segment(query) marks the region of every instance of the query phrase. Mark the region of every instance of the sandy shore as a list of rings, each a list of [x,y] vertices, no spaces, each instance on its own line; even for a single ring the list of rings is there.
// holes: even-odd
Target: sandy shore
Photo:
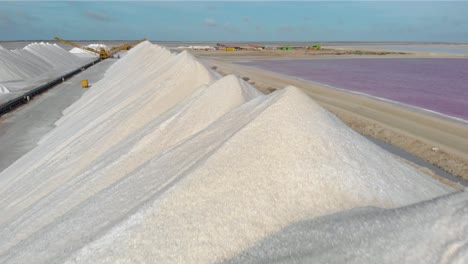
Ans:
[[[422,111],[418,111],[412,108],[381,101],[368,97],[325,87],[309,82],[265,71],[243,66],[232,62],[254,58],[249,55],[233,57],[229,55],[216,57],[213,52],[196,52],[202,61],[221,74],[235,74],[246,79],[260,90],[267,93],[283,88],[288,85],[292,85],[302,89],[324,107],[333,113],[349,126],[360,133],[383,141],[400,148],[431,163],[455,176],[468,180],[468,124],[441,117]],[[418,57],[425,56],[423,53],[409,55]]]

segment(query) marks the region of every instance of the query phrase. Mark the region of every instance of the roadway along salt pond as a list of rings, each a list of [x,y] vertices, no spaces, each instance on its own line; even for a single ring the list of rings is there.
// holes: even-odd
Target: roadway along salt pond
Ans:
[[[41,137],[54,128],[54,124],[62,115],[62,111],[79,99],[86,89],[81,88],[81,79],[88,79],[91,86],[102,78],[105,72],[117,59],[107,59],[76,75],[67,81],[59,85],[39,96],[31,102],[15,111],[9,113],[0,117],[0,172],[6,168],[23,155],[36,146]]]

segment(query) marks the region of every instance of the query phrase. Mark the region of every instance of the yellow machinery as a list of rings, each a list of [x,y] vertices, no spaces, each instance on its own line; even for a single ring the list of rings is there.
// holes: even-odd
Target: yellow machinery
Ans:
[[[139,40],[129,43],[125,43],[118,46],[111,47],[110,51],[113,55],[114,54],[119,51],[124,50],[128,50],[134,46],[135,46],[140,43],[148,39],[145,39],[147,38],[140,40]]]
[[[81,80],[82,89],[83,88],[88,88],[89,86],[88,80]]]
[[[112,47],[111,47],[109,51],[101,47],[99,51],[91,48],[89,47],[83,47],[77,44],[70,41],[66,40],[56,37],[54,37],[55,40],[60,42],[66,44],[88,51],[98,54],[100,59],[106,59],[110,57],[114,57],[112,56],[119,51],[124,50],[128,50],[134,46],[146,40],[147,39],[144,39],[136,41],[129,43],[125,43],[121,45]]]

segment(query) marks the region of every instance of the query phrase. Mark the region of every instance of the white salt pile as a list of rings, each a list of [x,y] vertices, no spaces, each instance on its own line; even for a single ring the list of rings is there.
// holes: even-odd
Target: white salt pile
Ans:
[[[69,67],[72,65],[76,66],[81,64],[84,61],[63,49],[56,44],[42,43],[32,43],[27,45],[24,49],[39,57],[55,67],[59,68],[64,67],[64,68]]]
[[[84,57],[96,57],[100,56],[96,53],[90,51],[84,50],[80,48],[75,47],[69,51],[71,53],[77,55],[75,56]]]
[[[109,49],[105,44],[97,43],[93,43],[85,46],[96,50],[100,50],[102,48],[107,50]]]
[[[0,46],[0,86],[5,88],[0,90],[0,94],[6,91],[14,91],[22,88],[20,84],[10,85],[9,82],[19,82],[30,81],[34,79],[40,80],[45,79],[56,78],[63,74],[80,67],[91,61],[91,58],[81,58],[73,54],[66,51],[55,44],[43,43],[31,43],[22,49],[18,49],[10,51]],[[28,82],[28,86],[32,85]]]
[[[2,93],[7,94],[5,93],[10,93],[10,92],[4,85],[0,84],[0,95]]]
[[[399,208],[447,194],[452,190],[400,161],[351,130],[295,87],[289,87],[269,95],[263,95],[244,81],[232,75],[216,80],[205,67],[185,51],[176,55],[163,48],[145,41],[134,48],[107,71],[105,77],[65,112],[54,130],[42,139],[39,145],[0,174],[0,263],[49,263],[53,262],[84,263],[150,262],[155,263],[212,263],[234,261],[244,253],[295,223],[362,207]],[[405,220],[385,222],[386,214],[371,213],[375,229],[361,235],[370,241],[383,241],[377,227],[383,225],[389,230],[404,230]],[[338,224],[330,224],[329,235],[323,237],[329,245],[340,242],[346,250],[346,236]],[[434,256],[444,257],[451,248],[439,247],[443,243],[426,243],[417,248],[412,240],[412,249],[424,251],[435,250]],[[462,195],[457,217],[449,217],[453,222],[468,218],[467,197]],[[345,213],[337,215],[352,231],[357,222]],[[457,230],[453,223],[445,219],[440,230]],[[438,237],[448,243],[454,236]],[[402,212],[407,209],[392,209],[388,212]],[[350,244],[349,249],[356,251],[357,244]],[[306,244],[307,248],[313,249],[314,244]],[[319,254],[328,254],[325,248]]]
[[[0,60],[1,64],[0,71],[0,81],[12,81],[21,80],[28,77],[28,74],[31,69],[27,63],[26,64],[24,58],[0,46]],[[21,63],[26,65],[19,65]],[[24,68],[20,66],[25,66]]]
[[[77,47],[73,47],[69,52],[74,54],[80,57],[98,57],[99,55],[99,54],[86,50]],[[96,44],[91,44],[84,46],[90,48],[91,48],[97,51],[100,51],[101,47],[102,48],[106,50],[110,50],[109,49],[105,44],[94,43]]]

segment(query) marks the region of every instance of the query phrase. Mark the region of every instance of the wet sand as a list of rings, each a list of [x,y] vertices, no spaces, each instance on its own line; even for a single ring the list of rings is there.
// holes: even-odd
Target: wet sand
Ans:
[[[250,56],[213,56],[212,52],[204,53],[199,51],[197,54],[207,66],[224,75],[232,73],[244,78],[263,92],[268,93],[277,89],[281,89],[288,85],[293,85],[302,89],[324,107],[338,117],[345,123],[359,133],[382,141],[402,149],[452,174],[468,181],[468,125],[465,123],[435,115],[409,107],[381,101],[365,96],[321,86],[314,83],[236,64],[232,62],[254,58]],[[414,55],[410,56],[425,57],[420,54]]]

